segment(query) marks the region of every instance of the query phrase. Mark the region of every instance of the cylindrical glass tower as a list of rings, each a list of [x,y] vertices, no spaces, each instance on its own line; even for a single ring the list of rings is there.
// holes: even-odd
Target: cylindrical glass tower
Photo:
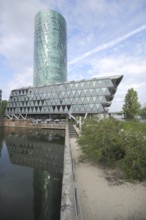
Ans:
[[[63,16],[55,11],[51,10],[44,10],[46,11],[42,11],[38,12],[35,18],[35,31],[34,54],[34,63],[33,84],[34,86],[38,86],[48,84],[59,82],[63,82],[67,81],[67,41],[66,26],[66,22]]]

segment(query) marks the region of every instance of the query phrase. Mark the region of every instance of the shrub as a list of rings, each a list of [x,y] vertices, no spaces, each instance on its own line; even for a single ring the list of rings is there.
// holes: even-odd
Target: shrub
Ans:
[[[135,179],[142,180],[146,179],[146,142],[145,138],[140,134],[142,133],[135,133],[130,131],[128,134],[126,134],[127,137],[125,143],[125,155],[123,159],[119,162],[119,165],[121,168],[125,173],[126,178],[131,179]]]
[[[133,179],[137,179],[141,180],[146,178],[146,139],[143,134],[139,132],[135,132],[131,127],[128,129],[124,129],[122,123],[112,118],[106,118],[101,120],[93,118],[95,119],[88,119],[83,126],[81,135],[78,139],[78,144],[80,145],[85,156],[90,159],[102,164],[114,167],[114,166],[118,166],[124,171],[127,178]]]
[[[83,151],[88,157],[93,159],[98,162],[102,162],[109,165],[114,165],[115,161],[120,159],[123,158],[124,154],[124,149],[122,145],[122,138],[119,134],[121,130],[121,128],[120,123],[116,120],[112,118],[108,119],[104,119],[100,120],[94,119],[87,120],[83,127],[82,131],[82,135],[79,137],[78,142],[81,147]]]

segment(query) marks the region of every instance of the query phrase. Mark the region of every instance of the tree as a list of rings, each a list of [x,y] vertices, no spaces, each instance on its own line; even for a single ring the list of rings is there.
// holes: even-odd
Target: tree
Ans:
[[[140,106],[141,106],[139,102],[138,101],[138,96],[136,91],[132,88],[130,89],[129,89],[125,97],[125,102],[123,106],[123,108],[124,118],[130,120],[134,120],[139,113],[140,111]]]
[[[143,107],[140,112],[140,115],[143,120],[146,119],[146,107]]]
[[[0,116],[3,116],[5,112],[7,105],[7,100],[2,100],[2,103],[0,109]]]

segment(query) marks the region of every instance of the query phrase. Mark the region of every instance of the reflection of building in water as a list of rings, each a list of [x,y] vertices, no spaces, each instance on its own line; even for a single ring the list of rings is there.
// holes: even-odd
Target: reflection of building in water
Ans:
[[[3,140],[3,129],[1,127],[0,132],[0,158],[1,156],[1,150],[2,152],[3,142],[2,144]]]
[[[20,136],[25,135],[27,135],[28,138],[31,139],[34,137],[35,141],[37,137],[37,139],[39,139],[41,138],[42,140],[47,142],[47,144],[49,140],[50,141],[57,144],[57,143],[60,144],[64,144],[65,134],[64,130],[57,130],[53,129],[53,130],[46,129],[40,130],[42,129],[37,130],[39,129],[23,128],[8,127],[4,127],[4,133],[6,137],[7,137],[7,136],[12,134],[12,135],[16,134]]]
[[[61,145],[47,142],[47,138],[43,136],[39,137],[33,133],[34,134],[29,136],[23,135],[19,136],[14,134],[7,136],[6,141],[7,146],[10,159],[12,163],[24,166],[28,166],[33,168],[33,177],[34,199],[34,220],[55,220],[59,219],[61,199],[62,176],[63,166],[64,149],[64,145]]]
[[[63,161],[64,149],[64,145],[59,145],[54,143],[50,143],[45,140],[40,140],[44,138],[35,136],[32,136],[28,138],[26,135],[21,136],[13,135],[9,135],[6,139],[6,141],[10,158],[10,159],[13,163],[31,167],[34,168],[40,168],[40,169],[49,171],[49,173],[55,175],[56,173],[58,174],[62,172]]]
[[[34,169],[33,175],[34,181],[33,185],[34,189],[34,219],[37,220],[58,220],[60,215],[61,193],[62,181],[62,178],[58,177],[56,177],[52,178],[47,171],[40,172],[40,170],[38,169]]]
[[[0,157],[1,157],[2,145],[3,147],[2,143],[2,140],[0,138]]]
[[[0,142],[0,158],[1,156],[2,146],[1,139]]]

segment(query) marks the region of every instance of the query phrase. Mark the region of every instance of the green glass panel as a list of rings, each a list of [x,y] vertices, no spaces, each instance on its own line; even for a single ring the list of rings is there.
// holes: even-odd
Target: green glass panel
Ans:
[[[36,15],[35,20],[35,37],[34,42],[35,40],[34,47],[34,69],[33,82],[34,86],[42,85],[47,84],[58,82],[63,82],[67,80],[67,62],[66,29],[66,24],[65,20],[62,15],[54,11],[50,10],[43,10],[45,11],[41,11]]]

